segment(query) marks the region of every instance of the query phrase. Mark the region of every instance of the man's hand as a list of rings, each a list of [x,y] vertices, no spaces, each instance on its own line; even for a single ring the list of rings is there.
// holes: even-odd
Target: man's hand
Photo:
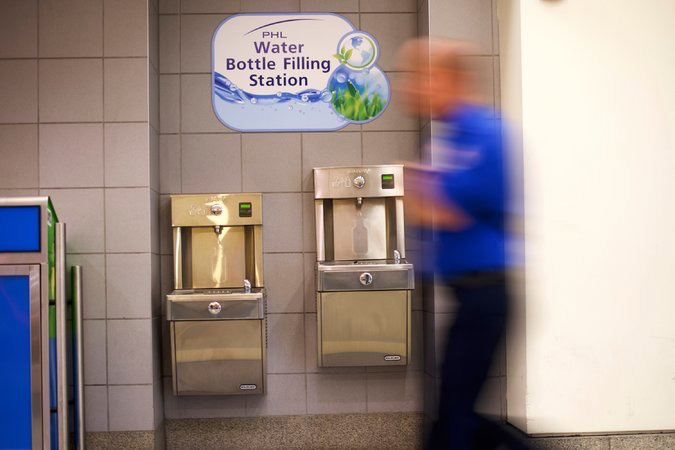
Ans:
[[[404,200],[405,204],[406,220],[408,224],[452,231],[458,231],[466,228],[473,222],[471,217],[444,195],[442,188],[439,171],[429,166],[425,166],[418,163],[410,163],[406,162],[404,166],[405,194]]]

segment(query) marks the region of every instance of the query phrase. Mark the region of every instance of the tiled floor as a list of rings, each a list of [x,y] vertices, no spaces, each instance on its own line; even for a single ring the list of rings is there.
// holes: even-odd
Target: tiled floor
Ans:
[[[169,449],[287,449],[356,448],[371,449],[411,449],[422,448],[424,418],[422,414],[410,413],[363,414],[247,417],[215,419],[188,419],[166,420],[164,429],[153,432],[87,433],[87,447],[92,448],[120,449],[124,448],[145,449],[157,449],[165,447]],[[675,433],[602,436],[589,436],[530,438],[528,442],[535,450],[658,450],[675,449]]]
[[[557,450],[648,450],[658,450],[675,449],[675,434],[670,433],[668,434],[650,434],[628,435],[600,436],[560,437],[552,438],[533,438],[529,439],[529,443],[534,449]]]
[[[406,413],[395,413],[391,414],[361,414],[255,417],[247,418],[170,420],[166,422],[167,449],[194,449],[293,448],[297,449],[342,448],[367,448],[410,449],[421,448],[423,418],[422,414]]]

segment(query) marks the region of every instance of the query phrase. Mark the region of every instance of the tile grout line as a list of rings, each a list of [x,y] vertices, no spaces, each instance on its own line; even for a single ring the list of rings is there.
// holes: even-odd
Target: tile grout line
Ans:
[[[182,70],[182,48],[181,44],[182,36],[182,14],[180,13],[182,10],[182,0],[179,0],[178,29],[178,78],[179,84],[178,88],[179,94],[178,104],[179,118],[178,128],[179,148],[179,175],[180,193],[183,193],[183,152],[182,146],[183,120],[184,116],[182,108],[182,101],[183,97],[182,86],[183,75]]]
[[[64,122],[52,121],[42,121],[38,123],[42,124],[49,125],[85,125],[100,124],[104,121],[99,120],[97,121],[68,121]],[[142,124],[149,123],[146,121],[109,121],[106,123],[121,124]],[[1,125],[26,125],[37,124],[38,122],[2,122]],[[102,60],[102,57],[97,59]]]
[[[213,72],[199,71],[184,71],[181,67],[180,70],[175,72],[171,71],[167,72],[158,72],[158,75],[176,75],[181,74],[193,76],[202,75],[211,75]],[[392,73],[406,73],[411,71],[409,70],[398,70],[396,67],[391,69],[381,69],[385,74]],[[467,54],[466,57],[474,58],[475,57],[490,57],[495,55],[489,53],[487,54]],[[332,132],[329,130],[327,131],[317,131],[320,132]],[[282,133],[287,132],[285,131],[276,131]],[[298,132],[296,131],[287,131],[289,132]],[[233,130],[230,132],[238,132]],[[94,59],[93,57],[88,59]],[[108,59],[114,59],[113,57]],[[332,130],[335,131],[340,131],[338,130]]]
[[[318,11],[317,14],[330,14],[332,13],[340,15],[354,14],[375,15],[415,15],[419,12],[415,6],[415,10],[399,11],[365,11],[353,10],[336,12],[330,11]],[[180,15],[191,16],[228,15],[243,14],[248,14],[252,11],[245,11],[241,10],[237,11],[229,10],[231,11],[195,12],[170,12],[158,13],[159,16],[176,16]],[[306,11],[288,11],[284,13],[308,13],[314,10]],[[274,14],[274,11],[259,11],[260,14]]]
[[[494,8],[495,4],[493,0],[491,2],[490,15],[491,21],[490,25],[491,25],[490,33],[491,39],[490,43],[492,58],[491,64],[492,68],[492,87],[493,91],[492,96],[493,112],[498,108],[496,101],[496,87],[497,79],[496,81],[495,60],[495,38],[494,34],[495,24]]]
[[[36,57],[0,57],[0,61],[12,61],[41,60],[92,60],[103,59],[105,56],[52,56],[54,57],[46,56],[38,56]],[[104,58],[115,59],[145,59],[145,56],[108,56]]]
[[[105,275],[104,279],[105,315],[105,362],[106,384],[106,405],[107,431],[110,431],[110,401],[109,376],[108,357],[109,353],[108,348],[108,336],[109,332],[108,323],[108,298],[107,294],[108,280],[107,252],[106,207],[106,192],[105,187],[106,183],[105,172],[105,77],[105,0],[103,0],[102,5],[101,27],[102,41],[102,56],[101,60],[102,64],[102,84],[101,88],[102,98],[102,132],[103,154],[103,165],[104,163],[103,178],[103,249],[106,254],[104,257],[104,271]]]
[[[240,135],[243,133],[227,131],[224,132],[220,131],[183,131],[185,132],[164,133],[160,133],[160,135],[165,136],[186,135],[190,136],[201,135],[212,135],[233,136]],[[420,130],[416,128],[410,128],[404,129],[400,128],[392,129],[373,129],[369,128],[362,131],[365,133],[410,133],[419,132]],[[335,136],[353,134],[361,132],[360,130],[346,131],[340,131],[326,132],[318,131],[304,132],[307,134],[336,133]],[[286,135],[295,133],[293,131],[275,132],[278,134]],[[83,124],[89,124],[92,122],[83,122]],[[361,125],[351,124],[355,126],[359,126]],[[21,123],[17,123],[16,125],[21,125]],[[130,123],[138,123],[136,122],[127,122]],[[27,125],[31,123],[23,123]],[[290,191],[294,193],[298,191]]]
[[[147,139],[147,144],[148,152],[146,156],[148,162],[147,181],[148,186],[152,185],[151,178],[152,168],[151,170],[152,160],[151,155],[152,151],[151,146],[152,145],[150,135],[152,127],[150,124],[152,116],[151,111],[151,68],[155,68],[150,59],[151,50],[150,47],[151,37],[150,33],[151,13],[151,0],[147,1],[147,20],[145,24],[147,28],[145,34],[146,38],[145,42],[147,58],[146,83],[148,104],[146,114],[148,126]],[[157,88],[159,88],[159,78],[158,71],[155,67],[157,74]],[[150,200],[150,207],[152,204],[152,194]],[[150,228],[152,228],[152,219],[150,222]],[[157,99],[159,102],[159,94],[157,94]],[[152,237],[152,229],[150,229],[150,234]],[[152,211],[151,206],[149,210]]]
[[[306,310],[306,305],[307,299],[305,298],[306,292],[306,283],[304,243],[304,236],[306,232],[304,228],[305,220],[304,195],[302,191],[304,187],[303,184],[304,152],[304,133],[300,133],[300,181],[301,213],[302,249],[301,257],[302,271],[302,304],[303,344],[303,365],[304,379],[305,401],[305,414],[308,414],[308,396],[307,357]]]
[[[36,123],[37,145],[37,176],[38,196],[40,193],[40,121],[40,32],[39,34],[40,26],[39,4],[35,15],[37,16],[36,20],[37,48],[36,62],[37,74],[36,78],[37,82],[36,96],[37,96],[36,115],[37,125]]]

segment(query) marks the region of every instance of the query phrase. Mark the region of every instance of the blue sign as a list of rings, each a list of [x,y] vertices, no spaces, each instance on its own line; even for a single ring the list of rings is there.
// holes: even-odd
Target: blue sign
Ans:
[[[40,206],[2,206],[0,209],[0,252],[40,252],[41,248],[40,241]]]
[[[337,130],[352,123],[359,124],[370,122],[381,115],[390,102],[390,89],[387,77],[376,64],[379,53],[377,41],[369,34],[355,29],[346,18],[332,14],[239,14],[228,18],[219,25],[214,34],[212,52],[212,97],[214,112],[221,122],[228,127],[240,131],[316,131]]]

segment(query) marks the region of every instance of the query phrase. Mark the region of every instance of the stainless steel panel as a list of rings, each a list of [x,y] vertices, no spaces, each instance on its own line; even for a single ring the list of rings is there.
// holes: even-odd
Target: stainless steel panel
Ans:
[[[239,293],[225,294],[199,294],[183,293],[177,291],[167,296],[167,320],[215,320],[248,319],[264,319],[265,304],[264,293],[260,291],[248,294]]]
[[[49,320],[42,320],[49,317],[50,275],[50,268],[47,260],[40,265],[39,281],[35,281],[39,294],[37,298],[38,305],[33,309],[33,299],[31,299],[31,329],[40,329],[40,333],[36,333],[31,338],[36,340],[31,344],[31,352],[35,351],[38,357],[31,356],[34,362],[36,358],[40,361],[41,379],[41,390],[39,381],[32,380],[33,388],[40,392],[41,412],[41,417],[37,421],[34,413],[33,418],[33,435],[37,434],[36,428],[40,427],[34,424],[41,423],[42,431],[41,448],[34,443],[34,449],[42,448],[47,449],[51,448],[51,438],[50,434],[51,428],[50,413],[51,409],[50,398],[50,371]],[[31,292],[33,289],[33,282],[31,276]],[[34,402],[38,400],[34,397]]]
[[[400,264],[362,264],[340,265],[329,265],[319,264],[317,272],[317,290],[321,292],[327,291],[384,290],[401,290],[414,289],[414,274],[412,265],[404,262]],[[361,278],[365,274],[369,274],[371,282],[365,283]]]
[[[246,277],[246,250],[245,227],[222,227],[219,233],[215,231],[213,227],[201,227],[191,228],[191,246],[192,262],[191,275],[193,288],[218,288],[243,286],[243,281]]]
[[[75,418],[78,432],[77,437],[78,450],[84,450],[85,446],[85,414],[84,391],[84,375],[83,352],[82,293],[82,266],[73,266],[71,270],[73,293],[73,301],[75,328],[76,362],[76,372],[75,377],[76,381],[77,415]]]
[[[314,168],[314,189],[315,199],[327,199],[367,197],[393,197],[404,196],[403,165],[381,165],[365,166]],[[382,174],[394,174],[395,185],[394,189],[382,189],[381,178]],[[359,177],[363,177],[364,184],[359,188],[359,184],[353,181]]]
[[[402,197],[400,197],[395,199],[395,213],[396,235],[396,243],[395,250],[397,250],[402,258],[406,258],[405,241],[405,236],[404,213],[404,201]]]
[[[238,193],[236,194],[215,194],[177,195],[171,196],[172,227],[189,227],[210,226],[219,225],[223,226],[262,225],[262,194],[256,193]],[[239,205],[242,201],[251,203],[251,217],[239,217]]]
[[[217,298],[235,300],[244,300],[259,299],[263,298],[265,292],[263,288],[252,288],[250,292],[247,292],[243,289],[192,289],[176,290],[169,294],[167,297],[174,300],[209,300]]]
[[[334,260],[341,260],[385,259],[387,255],[387,227],[385,203],[385,198],[369,198],[363,200],[362,204],[358,205],[355,199],[333,200],[333,244]]]
[[[264,391],[264,371],[263,344],[265,340],[265,328],[263,320],[234,320],[230,321],[213,321],[171,322],[172,343],[175,349],[174,386],[176,395],[243,394],[258,394]]]
[[[247,255],[247,258],[253,258],[253,266],[254,272],[252,278],[254,286],[260,287],[264,286],[263,263],[263,254],[262,249],[263,247],[262,226],[253,226],[253,250],[251,254]]]
[[[371,292],[337,292],[319,293],[317,298],[319,349],[319,366],[371,366],[406,365],[409,359],[410,343],[411,304],[409,291],[373,291]]]
[[[65,224],[57,222],[55,230],[55,271],[56,295],[55,299],[56,313],[56,339],[57,347],[56,351],[57,389],[57,409],[58,447],[62,449],[68,448],[69,436],[68,418],[69,418],[67,364],[67,355],[66,312],[67,306],[66,293],[65,256],[66,234]]]
[[[183,260],[182,247],[182,227],[174,227],[173,230],[173,243],[174,265],[174,289],[183,289],[183,268],[182,264]]]

